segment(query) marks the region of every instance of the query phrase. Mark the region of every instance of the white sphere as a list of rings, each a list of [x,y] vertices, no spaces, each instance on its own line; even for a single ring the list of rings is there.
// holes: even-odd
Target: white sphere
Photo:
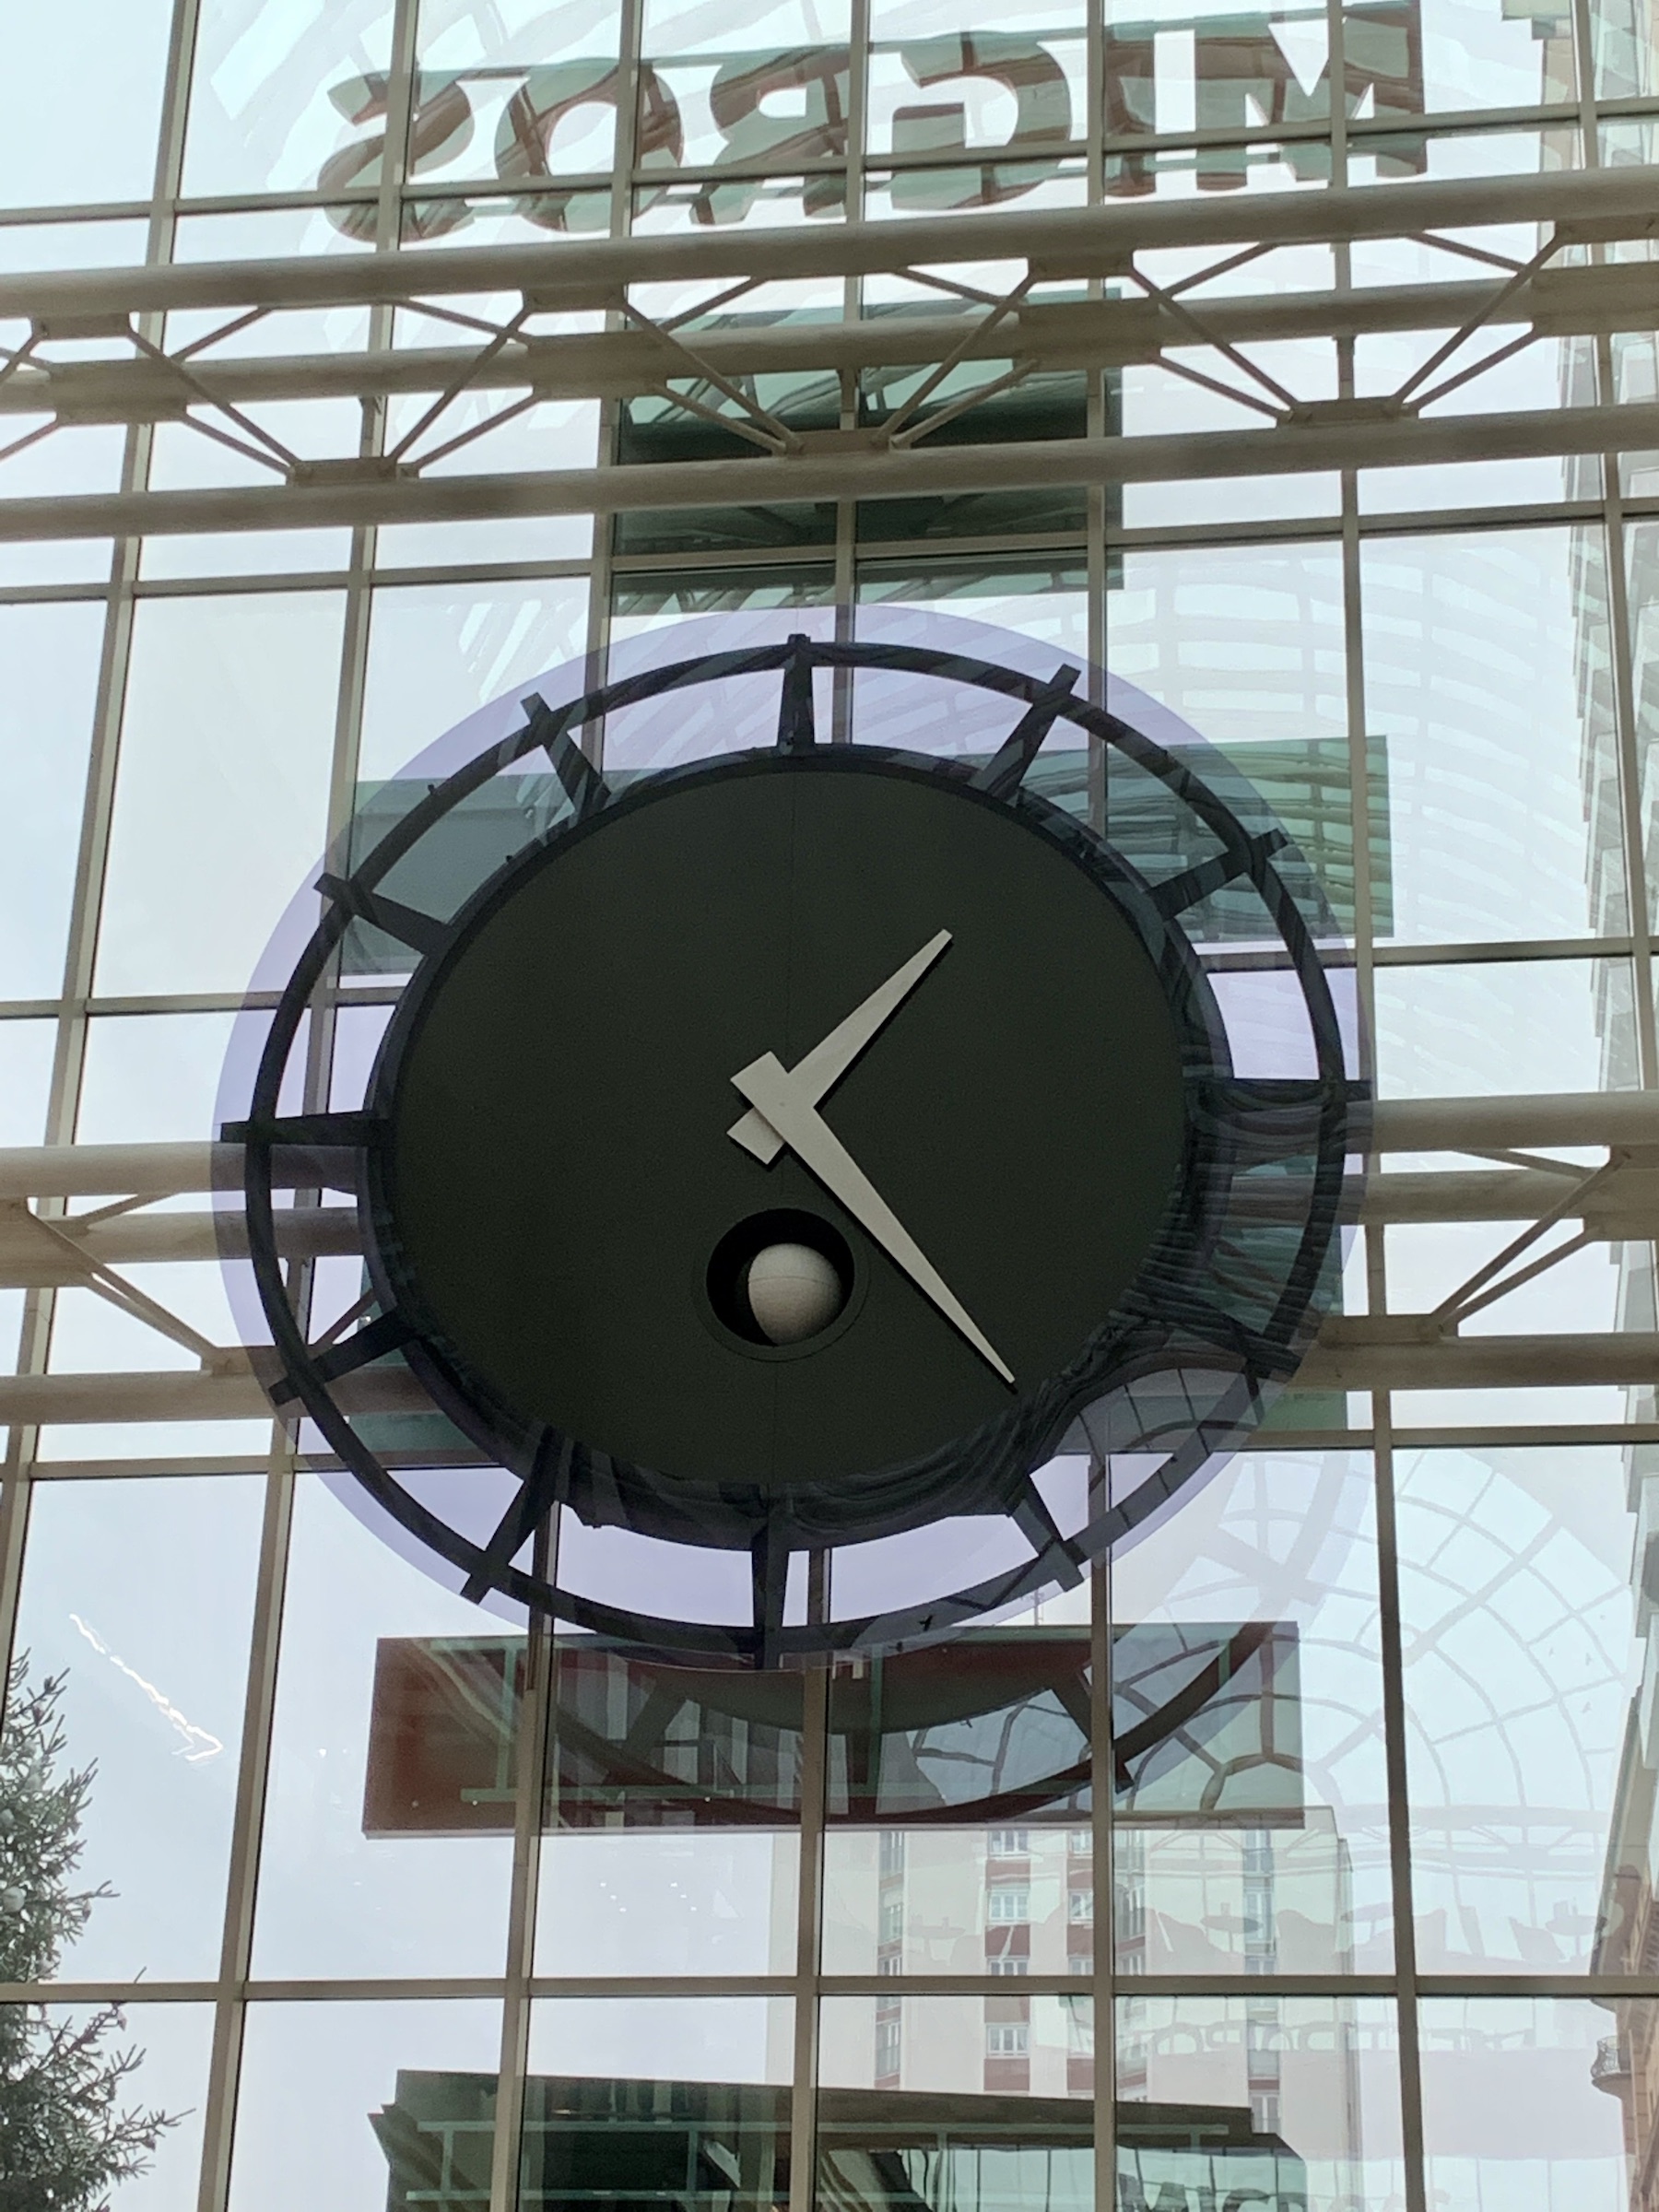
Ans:
[[[817,1335],[833,1321],[843,1304],[840,1277],[830,1261],[813,1248],[800,1242],[785,1241],[764,1247],[750,1263],[745,1286],[750,1310],[764,1336],[773,1345],[792,1345]]]

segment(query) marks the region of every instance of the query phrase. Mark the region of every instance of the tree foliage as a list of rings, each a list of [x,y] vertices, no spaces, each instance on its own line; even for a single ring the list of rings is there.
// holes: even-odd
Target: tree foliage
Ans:
[[[105,2212],[112,2185],[147,2171],[158,2141],[174,2119],[124,2104],[123,2085],[141,2063],[143,2053],[117,2041],[125,2032],[124,2016],[114,2005],[73,2014],[41,2005],[0,2005],[0,2212]],[[96,1770],[67,1768],[61,1707],[65,1677],[47,1677],[30,1689],[25,1653],[8,1670],[0,1735],[0,1983],[25,1983],[48,1981],[109,1888],[74,1886],[84,1846],[80,1830]]]

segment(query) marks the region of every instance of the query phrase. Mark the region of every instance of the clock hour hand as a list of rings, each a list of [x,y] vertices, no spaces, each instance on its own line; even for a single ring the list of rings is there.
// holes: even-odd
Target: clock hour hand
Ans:
[[[804,1103],[816,1108],[952,941],[950,931],[940,930],[788,1072]],[[785,1140],[760,1112],[751,1107],[727,1133],[765,1165],[771,1165]]]
[[[766,1053],[733,1077],[733,1084],[801,1161],[861,1225],[1011,1388],[1015,1377],[818,1111],[814,1098],[799,1080],[799,1071],[786,1071],[774,1054]]]

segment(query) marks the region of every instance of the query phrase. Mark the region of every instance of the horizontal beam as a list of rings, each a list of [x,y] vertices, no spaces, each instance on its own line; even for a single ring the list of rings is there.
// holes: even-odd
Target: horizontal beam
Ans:
[[[1382,1100],[1373,1109],[1372,1147],[1379,1153],[1659,1144],[1659,1092],[1623,1091],[1417,1100]],[[158,1196],[241,1188],[243,1150],[234,1144],[176,1143],[0,1147],[0,1200],[77,1196]],[[298,1182],[302,1156],[283,1152],[274,1156],[279,1182],[285,1171]],[[1399,1182],[1416,1188],[1423,1179],[1401,1176]]]
[[[1411,1316],[1331,1320],[1296,1376],[1299,1391],[1659,1386],[1659,1334],[1641,1332],[1410,1338]],[[252,1370],[254,1359],[268,1363],[272,1355],[232,1347],[214,1371],[0,1376],[0,1424],[74,1425],[260,1418],[270,1413],[269,1404]],[[335,1385],[337,1401],[350,1413],[422,1410],[429,1403],[406,1371],[367,1368]]]
[[[0,318],[56,319],[254,306],[298,309],[472,294],[529,293],[554,310],[604,304],[624,285],[749,279],[768,281],[897,273],[912,267],[1025,261],[1053,279],[1117,274],[1135,253],[1173,249],[1357,241],[1451,229],[1574,222],[1619,223],[1621,236],[1659,229],[1659,168],[1633,167],[1276,193],[1198,194],[1190,198],[1135,198],[1092,208],[1030,208],[861,223],[806,222],[771,229],[747,226],[617,239],[566,239],[547,242],[13,275],[0,279]]]
[[[1659,1335],[1649,1332],[1477,1335],[1414,1341],[1391,1340],[1383,1332],[1404,1325],[1401,1317],[1369,1323],[1359,1319],[1330,1322],[1296,1376],[1298,1390],[1398,1390],[1522,1389],[1554,1386],[1659,1387]]]
[[[1357,1218],[1368,1226],[1528,1221],[1571,1199],[1578,1176],[1524,1170],[1375,1175],[1364,1192]],[[161,1263],[209,1263],[247,1254],[246,1225],[240,1211],[134,1211],[72,1233],[74,1245],[88,1262],[113,1267]],[[1597,1237],[1625,1241],[1659,1234],[1659,1180],[1652,1171],[1629,1171],[1595,1184],[1581,1208],[1566,1205],[1566,1218],[1587,1221]],[[278,1207],[275,1238],[281,1257],[298,1259],[348,1255],[362,1250],[358,1214],[351,1206]],[[0,1205],[0,1288],[45,1288],[77,1279],[74,1254],[57,1243],[43,1244],[32,1225],[12,1219]],[[1264,1206],[1261,1218],[1294,1220],[1303,1194],[1291,1186],[1280,1204]]]
[[[827,322],[734,322],[685,334],[699,359],[730,381],[766,375],[810,376],[930,364],[947,357],[1031,360],[1040,371],[1116,368],[1156,360],[1167,347],[1193,347],[1195,328],[1155,299],[1039,301],[991,326],[971,316],[870,314]],[[684,358],[667,361],[662,339],[634,327],[513,340],[485,359],[477,347],[191,359],[190,372],[201,393],[238,407],[304,398],[420,396],[465,383],[469,390],[533,389],[543,400],[630,397],[691,373]],[[1454,330],[1500,304],[1488,330],[1530,324],[1558,337],[1653,327],[1659,321],[1659,263],[1604,263],[1547,271],[1512,291],[1496,283],[1420,284],[1334,292],[1294,291],[1187,298],[1186,309],[1213,338],[1231,346]],[[56,411],[66,423],[168,419],[191,394],[166,363],[137,354],[126,359],[28,362],[0,386],[0,415]]]
[[[1379,1151],[1413,1152],[1454,1151],[1476,1152],[1549,1147],[1572,1148],[1659,1144],[1659,1092],[1619,1091],[1381,1100],[1374,1109],[1374,1144]]]
[[[785,456],[473,476],[418,477],[365,465],[317,465],[303,479],[269,486],[0,499],[0,542],[20,543],[126,535],[290,529],[665,511],[730,506],[957,496],[965,493],[1414,466],[1647,450],[1659,446],[1659,402],[1640,404],[1426,418],[1375,416],[1360,420],[1313,417],[1266,429],[889,451],[839,431],[824,434],[834,442]]]

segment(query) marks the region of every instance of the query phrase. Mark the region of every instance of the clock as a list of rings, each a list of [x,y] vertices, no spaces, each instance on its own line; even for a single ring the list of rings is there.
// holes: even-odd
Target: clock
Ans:
[[[528,695],[513,726],[318,881],[324,908],[272,1017],[247,1111],[223,1132],[244,1146],[246,1244],[272,1342],[275,1402],[465,1585],[659,1651],[758,1661],[920,1641],[1079,1576],[1090,1559],[1155,1519],[1242,1437],[1295,1368],[1335,1286],[1344,1166],[1359,1104],[1323,959],[1336,934],[1309,870],[1266,810],[1080,696],[1074,667],[1042,677],[947,650],[794,638],[666,663],[561,701]],[[774,699],[766,741],[644,771],[594,766],[582,735],[758,678]],[[995,741],[962,754],[827,735],[820,692],[864,671],[937,688],[1002,719]],[[364,1266],[356,1305],[319,1333],[283,1242],[276,1193],[307,1179],[350,1191]],[[279,1102],[307,1019],[350,1002],[354,967],[398,976],[358,1100],[290,1113]],[[1244,1072],[1206,931],[1247,911],[1261,970],[1288,984],[1301,1020],[1298,1073]],[[497,1471],[488,1526],[458,1527],[376,1441],[423,1418],[458,1467]],[[495,793],[511,850],[443,895],[418,865]],[[581,1561],[599,1535],[653,1564],[683,1559],[681,1604],[582,1587]],[[848,1608],[861,1562],[929,1559],[916,1597]],[[941,1592],[937,1572],[969,1533],[996,1532],[992,1571]],[[743,1581],[742,1618],[698,1617],[697,1583],[711,1560]]]

